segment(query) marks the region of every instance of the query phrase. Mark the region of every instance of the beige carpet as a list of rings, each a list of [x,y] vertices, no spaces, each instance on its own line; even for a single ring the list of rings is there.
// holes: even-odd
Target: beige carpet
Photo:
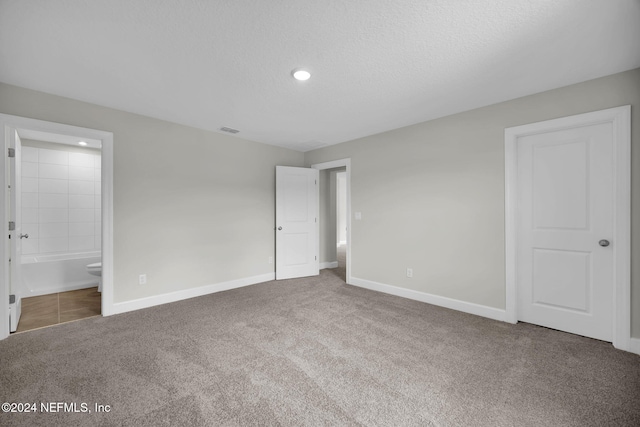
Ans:
[[[0,394],[2,402],[62,402],[112,405],[109,413],[0,414],[0,425],[50,426],[55,425],[210,426],[268,425],[483,426],[640,426],[640,356],[613,349],[610,344],[526,324],[511,325],[343,284],[344,268],[322,271],[321,277],[271,282],[107,318],[98,317],[15,335],[0,343]]]

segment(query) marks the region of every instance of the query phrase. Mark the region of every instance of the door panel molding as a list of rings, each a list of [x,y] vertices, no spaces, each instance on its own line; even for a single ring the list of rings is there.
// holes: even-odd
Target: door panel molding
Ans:
[[[615,244],[612,246],[614,261],[613,312],[613,345],[621,350],[631,351],[630,298],[630,268],[631,168],[630,157],[631,134],[630,130],[631,116],[631,106],[627,105],[603,110],[509,128],[505,128],[505,202],[506,288],[506,322],[518,323],[518,266],[517,251],[519,240],[517,225],[519,216],[518,205],[518,142],[520,138],[546,132],[559,131],[584,126],[611,123],[613,131],[614,189],[614,225],[613,236]]]

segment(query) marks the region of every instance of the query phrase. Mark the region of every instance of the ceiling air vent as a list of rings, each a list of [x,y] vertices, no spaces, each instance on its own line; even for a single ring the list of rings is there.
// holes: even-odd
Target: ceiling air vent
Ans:
[[[221,131],[230,133],[235,134],[239,132],[239,130],[227,127],[221,127],[219,130]]]

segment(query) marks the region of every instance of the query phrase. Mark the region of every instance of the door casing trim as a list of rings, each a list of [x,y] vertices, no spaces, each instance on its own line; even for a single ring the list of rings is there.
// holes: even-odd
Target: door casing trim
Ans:
[[[627,351],[631,351],[630,268],[631,174],[631,134],[630,130],[631,116],[631,106],[627,105],[603,110],[507,128],[505,130],[505,210],[506,322],[517,323],[518,319],[517,289],[518,261],[516,252],[518,241],[517,229],[518,217],[517,194],[518,169],[517,164],[519,138],[530,135],[610,122],[613,128],[614,160],[614,244],[612,248],[614,252],[613,321],[613,347]]]
[[[344,167],[346,168],[346,196],[347,200],[346,204],[347,228],[346,271],[346,284],[352,284],[351,267],[352,240],[351,225],[351,158],[346,158],[337,160],[315,164],[311,165],[311,168],[322,170]],[[318,248],[317,252],[319,253],[319,238],[318,241]]]
[[[14,130],[26,129],[85,138],[101,140],[102,144],[102,177],[101,181],[102,239],[102,280],[103,284],[102,295],[102,316],[108,316],[113,314],[113,181],[114,142],[113,133],[109,132],[6,114],[0,114],[0,147],[3,151],[3,160],[0,164],[0,188],[4,189],[2,193],[3,200],[7,200],[7,150],[9,142],[9,132]],[[0,276],[0,301],[4,301],[0,306],[0,340],[7,338],[9,334],[9,281],[8,264],[9,254],[8,237],[9,233],[8,229],[9,213],[3,208],[0,212],[0,229],[3,234],[0,250],[0,258],[3,272]]]

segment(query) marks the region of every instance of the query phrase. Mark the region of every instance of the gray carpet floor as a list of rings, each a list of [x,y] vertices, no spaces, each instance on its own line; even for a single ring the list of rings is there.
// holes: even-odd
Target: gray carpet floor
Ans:
[[[234,426],[244,425],[499,426],[640,426],[640,356],[616,350],[610,344],[527,324],[512,325],[351,286],[344,284],[344,268],[323,270],[319,277],[270,282],[106,318],[98,317],[15,335],[0,342],[0,399],[4,402],[61,402],[87,404],[92,413],[0,413],[0,426],[132,425],[136,426],[189,425]],[[110,413],[95,413],[93,404],[111,405]]]

